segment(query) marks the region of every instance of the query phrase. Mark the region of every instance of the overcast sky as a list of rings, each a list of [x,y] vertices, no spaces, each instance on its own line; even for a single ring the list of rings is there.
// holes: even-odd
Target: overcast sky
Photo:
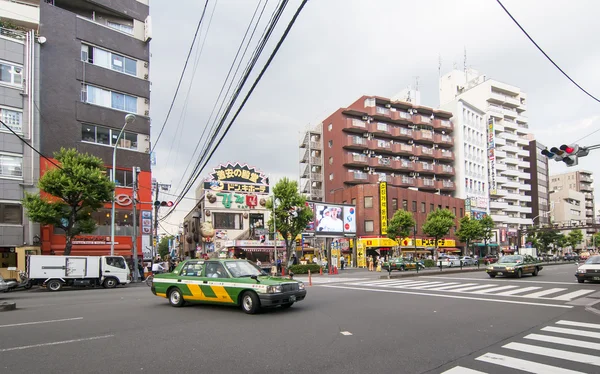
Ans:
[[[410,1],[384,0],[310,0],[258,87],[203,173],[202,179],[220,163],[239,161],[261,169],[275,181],[284,176],[298,180],[300,134],[309,126],[317,124],[338,108],[346,106],[364,94],[389,97],[418,81],[422,105],[438,107],[438,81],[440,56],[442,75],[454,68],[463,69],[466,48],[466,64],[491,78],[519,87],[528,94],[528,115],[531,132],[548,147],[574,141],[600,129],[600,105],[574,86],[538,51],[494,0],[432,0]],[[196,160],[192,156],[246,29],[258,4],[258,0],[209,0],[209,6],[177,100],[163,134],[156,147],[157,164],[152,174],[161,183],[172,184],[170,193],[179,194]],[[503,3],[540,46],[575,80],[594,95],[600,98],[600,24],[596,19],[600,11],[600,2],[593,0],[550,1],[538,0],[504,0]],[[164,120],[204,5],[204,0],[177,0],[177,7],[167,0],[153,0],[150,7],[153,20],[153,38],[151,44],[151,110],[153,143]],[[290,2],[246,87],[249,88],[301,1]],[[162,227],[173,234],[193,204],[193,199],[185,199]],[[593,171],[600,181],[600,163],[594,162],[600,151],[580,160],[579,168]],[[278,2],[269,0],[249,54]],[[584,145],[600,144],[599,131],[578,143]],[[550,171],[557,174],[568,169],[552,161]],[[182,175],[191,159],[188,174]],[[197,52],[204,39],[202,54]],[[187,196],[192,197],[197,183]],[[212,13],[211,26],[206,31]],[[162,195],[165,200],[175,197]]]

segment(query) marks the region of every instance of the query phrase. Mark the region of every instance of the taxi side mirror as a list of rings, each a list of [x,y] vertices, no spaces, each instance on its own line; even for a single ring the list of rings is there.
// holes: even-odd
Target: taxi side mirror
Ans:
[[[251,276],[250,278],[254,280],[258,283],[260,283],[260,280],[259,280],[257,275],[251,275]]]

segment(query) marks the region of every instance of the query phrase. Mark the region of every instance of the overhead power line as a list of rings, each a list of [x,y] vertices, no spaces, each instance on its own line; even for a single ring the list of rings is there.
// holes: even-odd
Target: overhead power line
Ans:
[[[208,4],[208,0],[206,0],[201,16],[199,21],[191,44],[188,53],[183,69],[181,73],[177,87],[168,111],[164,121],[162,125],[156,140],[154,142],[151,152],[154,150],[159,141],[174,105],[180,87],[191,55],[199,32],[205,15]]]
[[[553,61],[550,57],[534,40],[525,30],[519,23],[505,7],[500,0],[497,0],[498,3],[508,15],[521,30],[527,37],[537,48],[556,68],[569,80],[582,91],[591,98],[600,104],[600,100],[586,90],[581,86]]]
[[[288,24],[284,32],[272,53],[250,89],[246,95],[240,106],[227,126],[214,147],[208,156],[188,188],[188,191],[198,178],[220,145],[247,102],[268,68],[275,57],[296,21],[301,12],[308,1],[309,0],[303,0],[291,20]],[[188,192],[186,191],[182,191],[182,197]],[[164,218],[165,218],[172,212],[168,212]]]

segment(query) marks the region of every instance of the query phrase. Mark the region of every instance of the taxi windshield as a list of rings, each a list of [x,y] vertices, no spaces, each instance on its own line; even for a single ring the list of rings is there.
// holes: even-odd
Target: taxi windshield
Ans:
[[[510,255],[512,256],[505,256],[501,258],[498,262],[499,263],[516,263],[520,261],[522,262],[523,260],[522,256]]]
[[[259,276],[265,274],[260,268],[249,262],[245,261],[228,261],[224,263],[226,267],[233,277],[237,278],[242,277],[249,277],[254,275]]]
[[[592,256],[584,263],[586,264],[600,264],[600,256]]]

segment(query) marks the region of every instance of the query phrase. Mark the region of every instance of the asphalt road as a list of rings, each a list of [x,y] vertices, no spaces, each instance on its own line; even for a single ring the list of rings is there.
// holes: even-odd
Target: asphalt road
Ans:
[[[154,296],[146,285],[114,289],[70,290],[53,293],[42,290],[0,294],[0,301],[15,301],[19,310],[0,313],[0,373],[72,373],[196,372],[215,373],[247,372],[298,373],[305,372],[342,373],[506,373],[525,368],[532,372],[549,373],[560,368],[586,373],[596,373],[600,364],[600,317],[584,306],[598,300],[600,284],[576,284],[573,274],[575,265],[545,267],[538,277],[525,277],[521,279],[491,279],[483,272],[424,276],[396,279],[380,279],[381,273],[350,271],[331,276],[315,276],[306,299],[287,310],[272,310],[256,315],[247,315],[237,308],[217,306],[187,306],[179,309],[170,307],[165,299]]]

